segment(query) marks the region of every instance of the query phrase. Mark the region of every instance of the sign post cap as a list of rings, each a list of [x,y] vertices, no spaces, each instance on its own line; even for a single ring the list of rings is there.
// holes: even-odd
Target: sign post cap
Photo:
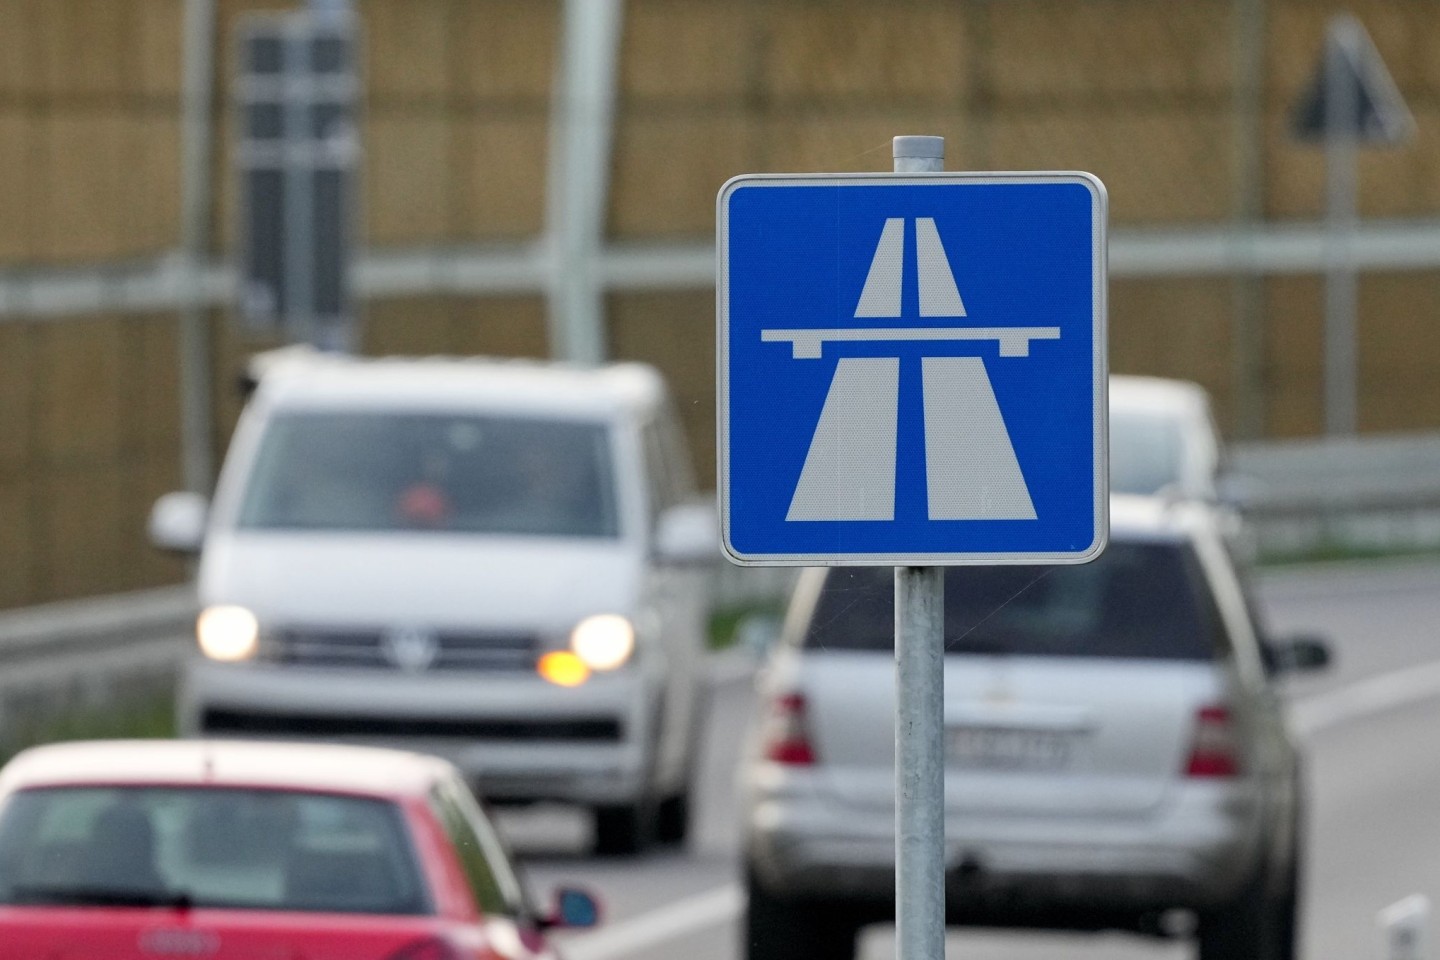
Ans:
[[[943,160],[945,155],[943,136],[903,135],[892,137],[892,159],[934,159]]]

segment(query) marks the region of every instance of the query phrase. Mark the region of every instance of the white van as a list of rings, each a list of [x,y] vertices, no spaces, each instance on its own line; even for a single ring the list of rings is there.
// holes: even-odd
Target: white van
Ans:
[[[719,558],[712,506],[697,504],[688,457],[661,378],[651,368],[628,364],[588,370],[532,362],[442,358],[366,360],[312,354],[275,363],[262,375],[237,428],[211,507],[196,494],[169,494],[156,504],[149,531],[157,546],[200,553],[198,651],[184,669],[178,711],[185,735],[305,738],[390,744],[450,758],[493,801],[567,800],[594,808],[597,852],[630,852],[652,839],[679,842],[686,833],[692,760],[703,712],[706,566]]]

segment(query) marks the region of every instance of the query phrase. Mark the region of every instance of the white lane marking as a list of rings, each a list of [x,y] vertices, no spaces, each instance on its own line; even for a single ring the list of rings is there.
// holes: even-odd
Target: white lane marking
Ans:
[[[1308,735],[1367,716],[1411,705],[1440,696],[1440,660],[1406,668],[1356,681],[1341,688],[1312,696],[1293,704],[1289,712],[1296,731]]]
[[[732,883],[676,902],[607,927],[564,944],[561,951],[566,960],[606,960],[626,956],[686,934],[738,918],[744,908],[745,898],[739,883]]]
[[[698,894],[572,940],[564,946],[563,955],[569,960],[611,960],[740,917],[746,900],[739,884],[732,883]],[[1364,679],[1332,691],[1312,696],[1291,705],[1291,718],[1297,731],[1307,736],[1366,716],[1440,697],[1440,660]]]

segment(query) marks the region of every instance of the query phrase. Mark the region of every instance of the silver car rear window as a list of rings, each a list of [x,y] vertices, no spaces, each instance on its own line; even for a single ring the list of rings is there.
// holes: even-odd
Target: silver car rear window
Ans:
[[[1194,555],[1185,544],[1113,543],[1089,565],[1047,566],[947,567],[945,581],[945,635],[947,653],[1071,657],[1095,657],[1209,661],[1223,644],[1213,603]],[[885,651],[893,649],[893,576],[891,568],[846,568],[829,569],[803,643],[810,649]]]

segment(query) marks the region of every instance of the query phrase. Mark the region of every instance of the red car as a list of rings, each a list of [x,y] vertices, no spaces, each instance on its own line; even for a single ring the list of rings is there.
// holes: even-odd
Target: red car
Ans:
[[[191,741],[115,741],[52,745],[23,752],[0,771],[0,951],[7,960],[156,960],[536,960],[558,956],[544,935],[548,928],[587,926],[597,921],[596,901],[580,890],[560,890],[553,913],[540,917],[530,907],[502,842],[454,768],[442,760],[396,751],[341,746]]]

